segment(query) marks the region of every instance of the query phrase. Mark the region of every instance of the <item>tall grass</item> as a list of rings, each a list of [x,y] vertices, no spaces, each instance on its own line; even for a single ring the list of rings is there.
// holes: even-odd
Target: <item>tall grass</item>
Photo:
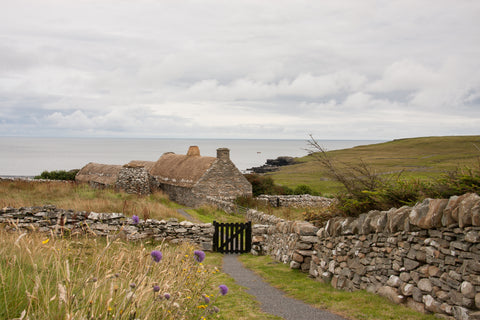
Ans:
[[[147,245],[126,243],[117,239],[85,238],[62,239],[35,233],[26,234],[10,233],[0,230],[0,319],[20,318],[25,319],[198,319],[212,316],[216,310],[214,306],[215,300],[219,295],[218,284],[213,284],[216,270],[206,266],[194,259],[194,248],[187,244],[173,247],[165,243]],[[156,264],[150,254],[153,249],[163,252],[163,259]]]
[[[111,212],[121,212],[129,216],[136,215],[144,219],[152,218],[159,219],[175,218],[182,219],[184,218],[176,212],[176,209],[168,206],[168,196],[160,192],[155,193],[147,196],[142,196],[120,192],[110,189],[95,189],[85,184],[77,184],[73,182],[66,182],[54,181],[46,182],[12,181],[0,181],[0,207],[4,207],[8,206],[13,207],[42,206],[46,204],[53,204],[60,208],[71,209],[78,211]]]

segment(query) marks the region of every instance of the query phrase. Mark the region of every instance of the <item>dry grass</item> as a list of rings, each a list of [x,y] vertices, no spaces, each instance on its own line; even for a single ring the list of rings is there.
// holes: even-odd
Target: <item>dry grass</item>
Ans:
[[[121,212],[128,216],[136,215],[144,219],[152,218],[157,219],[161,219],[176,218],[180,220],[185,220],[175,209],[167,206],[169,204],[168,197],[164,194],[159,192],[146,196],[133,195],[115,191],[111,189],[94,189],[85,184],[77,184],[73,182],[63,182],[59,181],[43,182],[13,181],[0,181],[0,207],[15,207],[42,206],[48,204],[53,204],[60,208],[71,209],[78,211],[111,212]]]
[[[218,283],[214,282],[217,271],[194,260],[194,248],[187,244],[172,247],[165,243],[147,245],[127,243],[114,239],[109,241],[102,238],[82,238],[62,239],[35,233],[28,234],[10,233],[0,230],[0,319],[12,319],[18,317],[25,319],[198,319],[202,316],[210,318],[213,314],[215,299],[219,296]],[[151,250],[160,250],[163,254],[163,259],[157,263],[150,256]],[[203,295],[207,295],[211,301],[207,304]],[[170,294],[170,299],[165,298],[166,293]]]

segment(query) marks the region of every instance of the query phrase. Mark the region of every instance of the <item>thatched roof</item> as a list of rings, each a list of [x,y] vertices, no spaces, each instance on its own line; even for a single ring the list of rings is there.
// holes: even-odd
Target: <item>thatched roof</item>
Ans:
[[[155,164],[157,162],[152,161],[134,160],[132,160],[127,164],[122,167],[126,167],[135,168],[140,167],[144,167],[146,171],[150,171]]]
[[[201,156],[197,146],[197,149],[191,147],[187,155],[180,155],[169,152],[162,155],[149,172],[153,176],[158,179],[158,181],[162,183],[186,187],[192,187],[205,173],[218,158],[212,157],[205,157]]]
[[[122,168],[122,165],[113,165],[101,164],[90,162],[80,170],[77,174],[75,178],[77,182],[84,182],[86,183],[93,182],[105,185],[114,185],[116,182],[119,173]]]

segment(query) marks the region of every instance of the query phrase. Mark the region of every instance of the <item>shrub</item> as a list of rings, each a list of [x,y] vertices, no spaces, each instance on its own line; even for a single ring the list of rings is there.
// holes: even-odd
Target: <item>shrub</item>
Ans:
[[[293,194],[297,195],[310,194],[308,195],[318,196],[319,194],[319,193],[313,190],[310,186],[303,184],[302,185],[298,185],[293,191]]]
[[[279,186],[274,184],[274,180],[270,177],[256,174],[246,174],[245,176],[248,181],[252,184],[252,192],[254,197],[262,194],[273,195],[281,195],[292,194],[293,191],[289,188],[284,186]]]
[[[62,170],[50,171],[43,171],[39,176],[35,176],[34,179],[38,179],[59,180],[75,180],[75,176],[79,171],[79,169],[74,169],[68,171]]]

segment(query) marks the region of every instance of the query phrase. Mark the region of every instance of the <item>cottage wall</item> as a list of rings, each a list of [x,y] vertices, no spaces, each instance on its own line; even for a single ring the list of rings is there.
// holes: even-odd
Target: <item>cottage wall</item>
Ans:
[[[192,192],[192,188],[160,183],[157,187],[166,194],[167,194],[170,200],[187,206],[195,207],[198,202],[198,200]]]

